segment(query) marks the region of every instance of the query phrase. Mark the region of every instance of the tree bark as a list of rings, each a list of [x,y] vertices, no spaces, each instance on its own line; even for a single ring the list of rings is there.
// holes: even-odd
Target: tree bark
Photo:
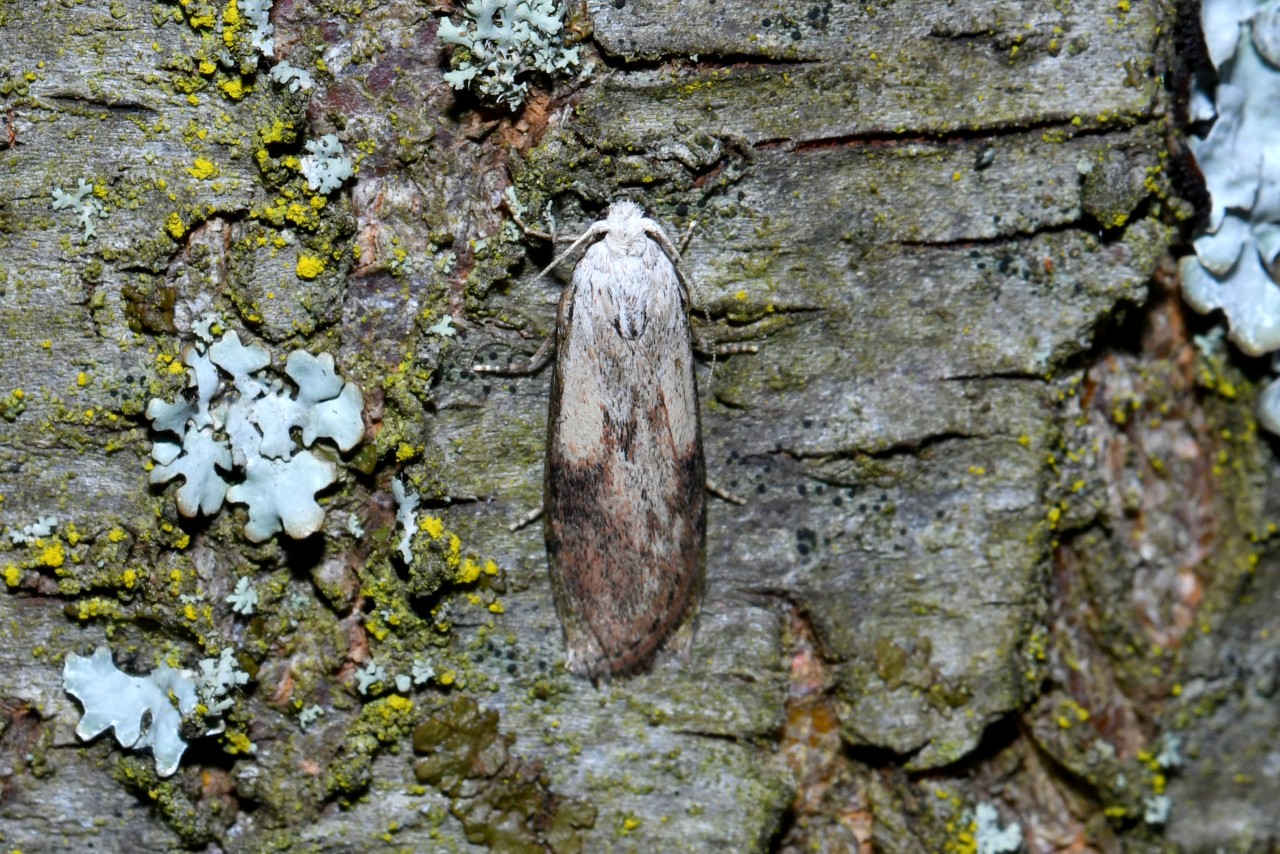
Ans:
[[[10,531],[56,515],[57,532],[30,543],[0,539],[0,618],[11,640],[0,649],[0,828],[5,846],[29,852],[94,844],[101,850],[430,850],[485,845],[503,850],[975,850],[984,804],[1033,851],[1268,850],[1280,834],[1274,761],[1257,748],[1276,732],[1275,549],[1276,459],[1251,416],[1259,368],[1222,348],[1181,307],[1169,257],[1190,208],[1168,177],[1173,120],[1172,33],[1188,25],[1171,5],[1125,1],[820,4],[591,0],[567,16],[590,67],[572,80],[537,79],[522,110],[492,109],[448,87],[437,22],[457,9],[406,2],[276,2],[274,60],[224,56],[225,1],[0,4],[0,302],[7,345],[0,355],[0,525]],[[564,267],[538,278],[555,250],[512,227],[501,199],[509,186],[531,222],[578,235],[614,200],[632,198],[687,246],[695,323],[716,339],[756,342],[760,350],[699,365],[708,475],[747,504],[709,503],[706,595],[690,652],[662,656],[650,672],[597,685],[567,674],[538,526],[507,528],[539,502],[549,374],[493,378],[471,366],[523,358],[552,330]],[[249,543],[243,506],[193,520],[178,516],[170,486],[149,487],[147,401],[181,394],[181,355],[205,310],[283,363],[289,350],[329,351],[365,394],[366,443],[339,462],[320,535]],[[176,776],[158,779],[148,755],[74,735],[81,708],[62,690],[62,660],[105,643],[133,675],[166,660],[186,668],[230,645],[251,676],[218,736],[194,739]],[[327,198],[304,189],[304,143],[331,132],[357,161],[357,175]],[[90,240],[50,195],[85,178],[106,210]],[[421,495],[424,526],[402,561],[391,480]],[[291,93],[267,76],[281,58],[316,75],[315,89]],[[256,615],[236,615],[225,600],[243,576],[260,592]],[[387,682],[361,693],[356,673],[376,660]],[[435,675],[403,690],[417,660]],[[298,713],[316,705],[324,715],[304,729]]]

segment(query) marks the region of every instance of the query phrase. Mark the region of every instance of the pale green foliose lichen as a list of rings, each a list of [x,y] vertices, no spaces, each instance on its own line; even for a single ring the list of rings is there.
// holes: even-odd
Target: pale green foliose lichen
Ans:
[[[250,583],[247,577],[241,576],[233,592],[226,597],[225,601],[230,604],[234,612],[242,615],[249,616],[253,614],[258,602],[258,595],[256,590]]]
[[[73,209],[76,213],[82,229],[82,243],[86,243],[96,232],[95,220],[107,216],[102,204],[94,195],[94,187],[82,177],[78,181],[78,187],[69,193],[55,187],[52,192],[53,201],[52,206],[54,210]]]
[[[7,529],[6,533],[12,544],[31,544],[37,540],[49,537],[60,522],[56,516],[44,516],[38,518],[36,522],[24,526],[20,529]]]
[[[427,333],[437,335],[441,337],[454,337],[456,334],[456,328],[452,326],[453,319],[451,315],[445,314],[438,322],[427,329]]]
[[[336,481],[337,466],[307,450],[319,439],[331,440],[341,451],[351,450],[363,438],[363,398],[358,387],[337,375],[332,355],[294,351],[286,358],[285,373],[297,387],[296,397],[280,382],[260,375],[270,365],[270,354],[260,345],[243,345],[234,330],[208,346],[198,341],[182,357],[188,373],[188,392],[172,403],[153,398],[145,411],[156,432],[180,437],[158,439],[153,443],[150,481],[157,485],[181,477],[184,481],[174,495],[181,515],[216,514],[225,500],[248,505],[249,520],[244,533],[257,543],[283,530],[296,540],[312,535],[322,527],[325,513],[313,496]],[[230,486],[227,476],[237,470],[243,475],[242,481]],[[301,446],[292,433],[299,431]]]
[[[1022,832],[1019,824],[1015,822],[1001,829],[997,810],[991,804],[979,803],[974,814],[975,829],[974,836],[977,854],[1011,854],[1022,848]]]
[[[453,70],[443,75],[453,89],[471,88],[483,99],[496,104],[504,104],[514,111],[523,103],[528,91],[527,74],[536,71],[552,76],[569,70],[580,63],[579,47],[564,47],[562,35],[564,9],[551,0],[472,0],[464,9],[465,19],[460,26],[446,18],[440,22],[439,37],[442,42],[464,48],[453,57]]]
[[[398,550],[405,564],[412,564],[413,560],[412,547],[412,539],[417,530],[417,510],[419,503],[419,496],[415,493],[408,493],[403,483],[398,479],[394,479],[391,484],[393,496],[397,504],[397,524],[405,531],[398,543]]]
[[[310,140],[305,144],[306,150],[311,153],[300,158],[301,169],[311,189],[323,195],[336,189],[354,174],[354,165],[351,159],[346,157],[343,145],[334,134],[327,134],[316,140]]]
[[[274,0],[238,0],[237,5],[241,14],[253,24],[254,28],[250,36],[251,46],[267,57],[274,57],[274,27],[270,20],[270,13]]]
[[[1182,258],[1179,265],[1184,296],[1197,311],[1223,310],[1228,320],[1231,340],[1245,352],[1255,356],[1280,350],[1280,286],[1271,273],[1280,254],[1280,113],[1273,108],[1280,99],[1280,0],[1205,0],[1201,7],[1202,29],[1216,75],[1202,75],[1194,85],[1190,117],[1197,121],[1214,120],[1206,138],[1189,140],[1210,197],[1210,213],[1204,230],[1194,239],[1194,254]],[[1280,381],[1267,386],[1259,400],[1259,421],[1272,432],[1280,432]]]
[[[64,689],[82,703],[84,713],[76,728],[78,738],[88,741],[113,728],[117,742],[126,749],[151,748],[159,777],[171,776],[176,770],[188,743],[179,734],[183,718],[198,713],[202,704],[206,735],[223,731],[220,715],[233,705],[232,689],[247,682],[248,675],[238,669],[233,652],[227,647],[218,657],[201,660],[198,674],[161,665],[146,676],[132,676],[115,668],[109,648],[100,645],[89,658],[69,653],[64,663]]]
[[[324,708],[315,704],[313,704],[302,709],[298,717],[298,722],[301,729],[305,731],[317,720],[326,713]]]
[[[273,81],[285,87],[292,92],[311,89],[314,85],[314,80],[311,74],[303,69],[294,67],[287,60],[282,60],[271,68],[269,74]]]
[[[368,695],[374,686],[386,682],[388,678],[387,671],[374,660],[370,660],[365,667],[356,671],[357,689],[361,695]]]

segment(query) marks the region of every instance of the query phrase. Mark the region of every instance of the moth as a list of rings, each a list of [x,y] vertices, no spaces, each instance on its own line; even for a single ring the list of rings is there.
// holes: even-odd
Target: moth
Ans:
[[[666,641],[678,631],[689,638],[704,590],[706,472],[702,446],[688,285],[678,268],[679,253],[660,226],[631,201],[618,201],[543,273],[584,243],[588,245],[559,303],[554,343],[557,361],[552,382],[544,476],[544,527],[555,606],[564,631],[569,670],[595,680],[645,669]],[[521,372],[536,370],[550,358],[546,344]],[[728,346],[717,352],[753,352],[754,346]]]

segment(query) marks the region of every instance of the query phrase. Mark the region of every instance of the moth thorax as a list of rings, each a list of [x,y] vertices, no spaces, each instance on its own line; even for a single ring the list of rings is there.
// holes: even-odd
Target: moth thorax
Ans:
[[[627,339],[634,339],[643,333],[647,324],[648,316],[649,276],[640,277],[623,277],[614,283],[614,299],[617,310],[617,328],[620,335]]]

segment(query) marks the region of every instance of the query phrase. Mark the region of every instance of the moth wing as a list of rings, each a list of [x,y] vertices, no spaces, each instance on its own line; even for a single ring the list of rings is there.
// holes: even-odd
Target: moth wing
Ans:
[[[571,669],[593,676],[631,671],[647,663],[674,629],[687,620],[701,597],[705,519],[704,490],[705,476],[690,333],[683,292],[671,262],[651,240],[644,255],[591,260],[591,250],[575,272],[573,286],[562,300],[558,327],[559,351],[551,403],[546,474],[546,529],[557,608],[565,628]],[[639,337],[624,339],[616,328],[610,294],[618,276],[646,276],[646,325]]]

